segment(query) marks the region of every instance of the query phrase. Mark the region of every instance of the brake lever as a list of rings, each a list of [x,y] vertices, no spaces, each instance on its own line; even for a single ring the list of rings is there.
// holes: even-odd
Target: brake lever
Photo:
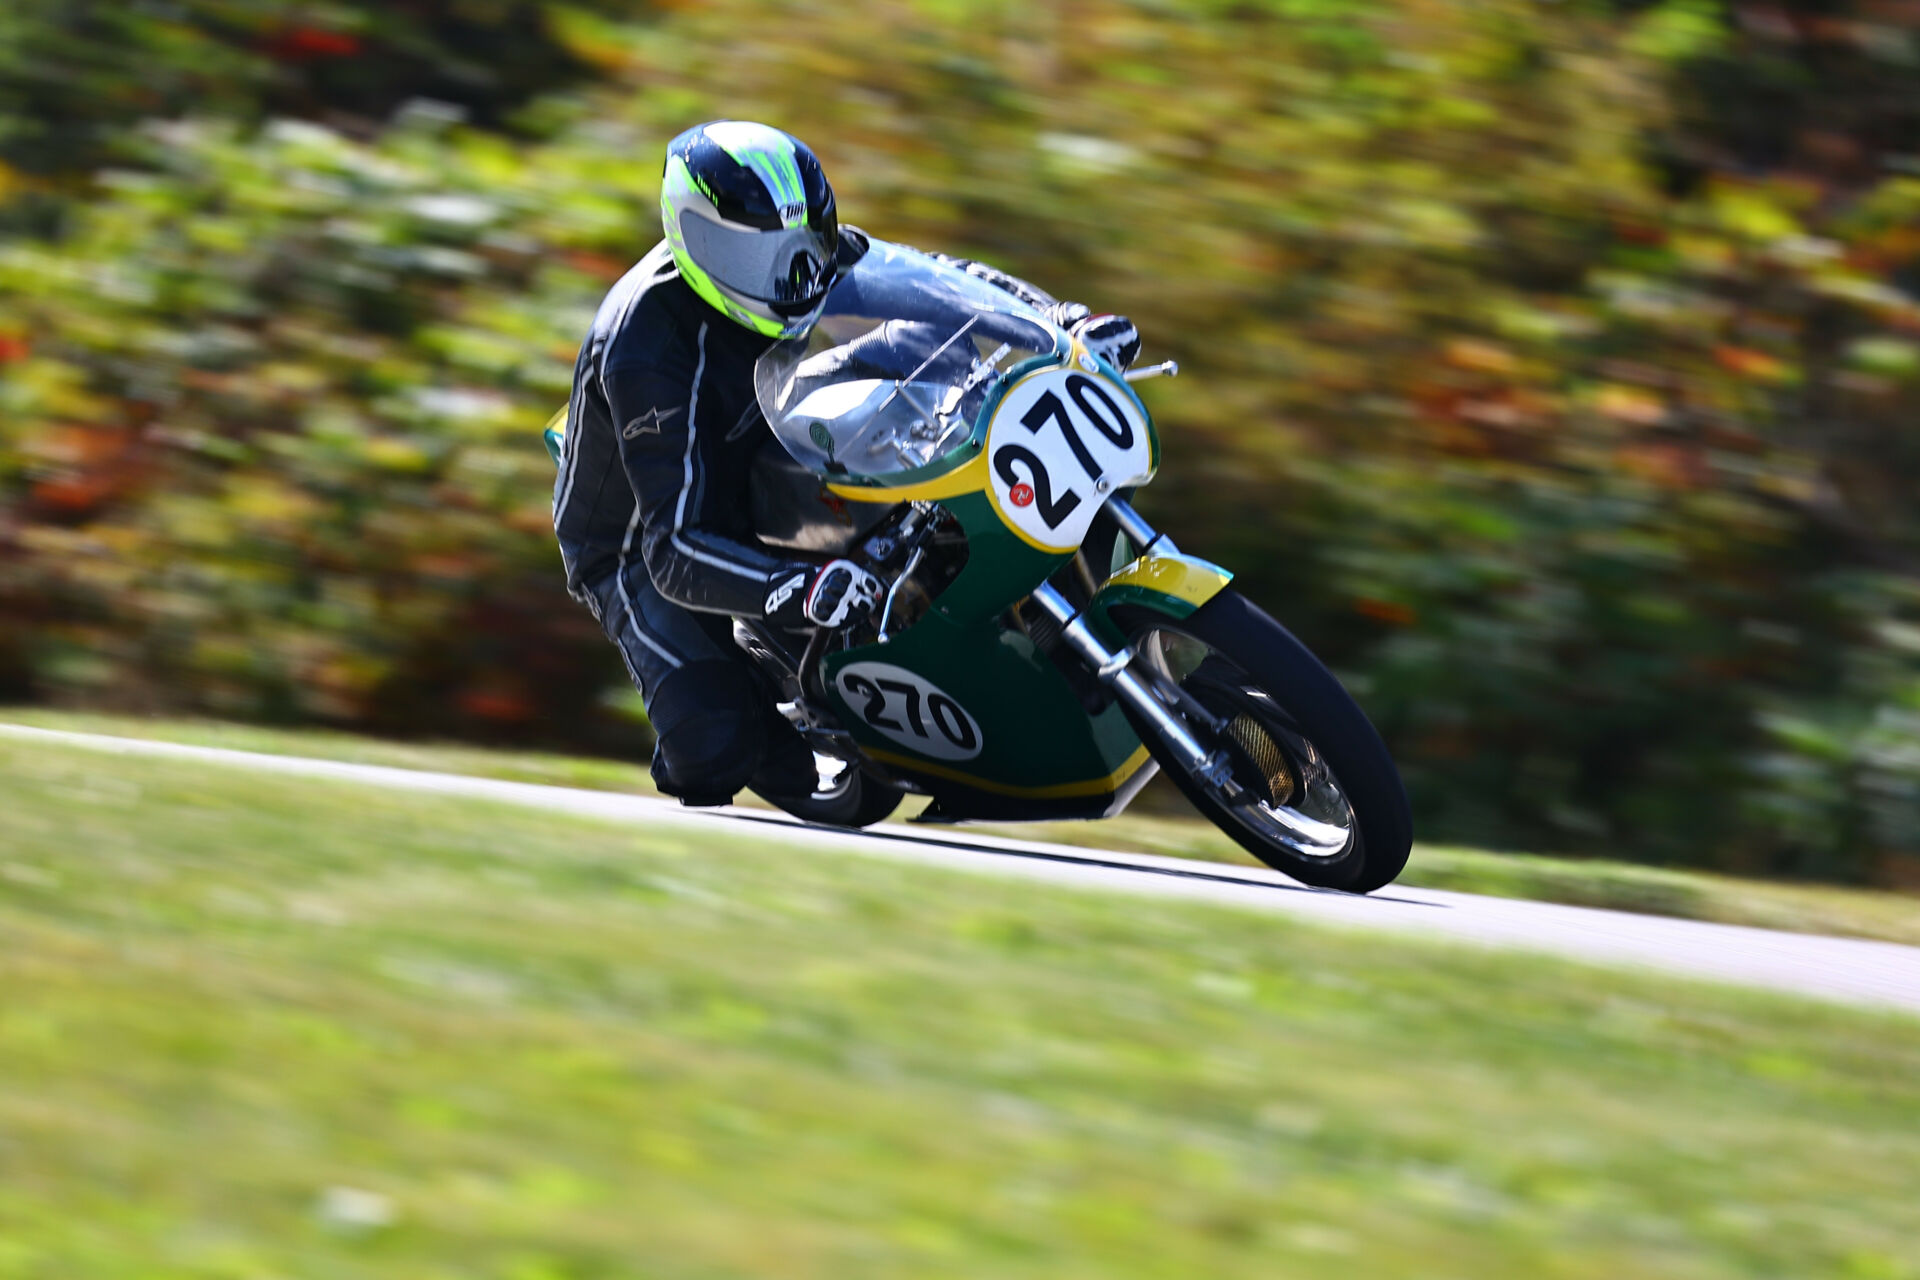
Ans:
[[[1178,375],[1179,371],[1178,361],[1168,360],[1157,364],[1127,370],[1123,375],[1124,380],[1131,383],[1161,376],[1173,377]]]

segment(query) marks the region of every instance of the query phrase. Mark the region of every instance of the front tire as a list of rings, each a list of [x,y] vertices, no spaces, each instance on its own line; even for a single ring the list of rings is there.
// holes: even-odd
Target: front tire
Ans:
[[[1226,753],[1240,795],[1231,799],[1186,772],[1146,723],[1134,722],[1153,755],[1200,813],[1265,864],[1309,885],[1365,893],[1389,884],[1405,866],[1411,845],[1411,818],[1404,787],[1388,751],[1364,713],[1326,667],[1287,629],[1237,593],[1228,589],[1180,621],[1139,606],[1114,611],[1138,659],[1177,684],[1219,728],[1182,717],[1203,744]]]

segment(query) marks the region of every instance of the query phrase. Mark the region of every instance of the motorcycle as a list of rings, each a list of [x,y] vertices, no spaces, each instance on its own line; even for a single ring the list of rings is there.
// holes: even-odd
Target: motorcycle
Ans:
[[[754,619],[735,620],[735,638],[763,679],[768,695],[812,747],[819,770],[812,795],[764,797],[804,821],[860,828],[889,817],[909,792],[930,797],[919,822],[1091,819],[1117,815],[1161,769],[1200,812],[1262,862],[1309,885],[1366,893],[1390,883],[1404,867],[1412,838],[1407,798],[1392,758],[1362,710],[1306,645],[1232,588],[1230,571],[1180,550],[1127,501],[1159,468],[1161,440],[1132,383],[1177,372],[1172,362],[1122,372],[1030,306],[962,271],[916,251],[878,240],[834,288],[811,335],[773,345],[756,366],[756,394],[773,438],[756,461],[751,489],[755,529],[766,544],[859,560],[889,585],[879,610],[851,627],[791,634]],[[557,461],[563,416],[546,433]]]

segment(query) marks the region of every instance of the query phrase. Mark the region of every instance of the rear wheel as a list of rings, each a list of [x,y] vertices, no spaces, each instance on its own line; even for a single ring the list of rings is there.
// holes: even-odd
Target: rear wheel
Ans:
[[[1235,592],[1227,590],[1181,621],[1138,607],[1114,611],[1140,663],[1181,690],[1180,716],[1202,744],[1224,756],[1233,782],[1224,788],[1191,776],[1144,722],[1135,725],[1163,768],[1202,814],[1263,862],[1307,884],[1365,893],[1390,883],[1403,869],[1410,849],[1411,820],[1404,788],[1389,753],[1363,712],[1324,665],[1284,627]]]
[[[811,794],[803,796],[784,796],[755,791],[763,799],[791,815],[809,823],[848,828],[863,828],[882,821],[895,811],[906,794],[903,789],[855,765],[834,757],[816,754],[816,786]]]

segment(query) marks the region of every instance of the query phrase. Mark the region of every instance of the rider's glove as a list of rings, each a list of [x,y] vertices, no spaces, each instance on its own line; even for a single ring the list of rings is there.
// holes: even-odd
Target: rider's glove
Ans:
[[[835,629],[854,623],[872,612],[882,597],[885,585],[874,574],[850,560],[836,559],[822,566],[792,564],[775,573],[769,582],[764,611],[770,622],[787,627],[815,626]]]
[[[1108,313],[1094,314],[1082,303],[1060,303],[1053,308],[1051,319],[1065,328],[1095,355],[1106,359],[1124,372],[1139,355],[1141,343],[1138,329],[1128,317]]]

